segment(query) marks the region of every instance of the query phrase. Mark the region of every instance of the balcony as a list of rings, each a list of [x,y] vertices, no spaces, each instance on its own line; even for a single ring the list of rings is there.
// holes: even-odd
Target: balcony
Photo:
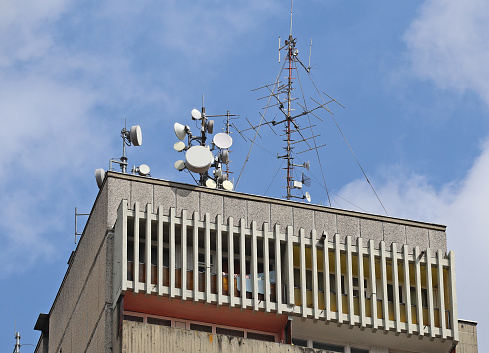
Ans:
[[[313,230],[308,235],[301,229],[295,235],[291,226],[275,224],[272,228],[266,223],[259,226],[253,221],[249,226],[242,220],[235,220],[231,217],[224,221],[220,215],[212,220],[207,214],[201,219],[197,212],[189,214],[184,209],[178,217],[174,208],[165,216],[161,208],[154,214],[152,205],[141,211],[137,202],[133,210],[128,208],[127,201],[123,200],[120,205],[114,231],[115,263],[114,298],[128,291],[223,306],[238,307],[247,310],[271,312],[361,327],[444,339],[458,339],[457,327],[450,324],[457,321],[453,253],[446,256],[439,250],[434,258],[429,249],[421,253],[417,247],[411,254],[408,245],[398,248],[394,242],[389,250],[382,241],[376,250],[374,242],[358,238],[355,245],[348,236],[345,244],[340,243],[339,237]]]

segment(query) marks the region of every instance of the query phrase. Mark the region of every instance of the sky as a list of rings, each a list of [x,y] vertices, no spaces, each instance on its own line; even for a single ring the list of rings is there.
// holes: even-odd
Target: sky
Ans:
[[[13,351],[15,329],[22,334],[22,352],[33,352],[40,334],[32,329],[40,312],[48,313],[67,267],[67,261],[74,247],[74,208],[83,213],[89,212],[97,194],[94,169],[109,167],[109,159],[122,156],[120,132],[125,124],[142,126],[143,146],[128,148],[129,165],[149,164],[153,178],[195,183],[187,173],[174,170],[173,163],[183,157],[173,150],[175,121],[195,128],[190,118],[190,110],[201,107],[203,94],[207,114],[237,114],[234,124],[240,130],[258,122],[266,104],[266,90],[252,91],[275,81],[282,63],[278,62],[278,37],[287,38],[290,27],[290,1],[269,0],[128,1],[46,0],[41,3],[24,0],[0,0],[0,120],[2,124],[0,159],[0,245],[0,303],[0,351]],[[455,251],[459,318],[478,321],[479,351],[489,351],[489,307],[485,303],[489,287],[487,279],[488,257],[489,150],[489,2],[482,0],[451,1],[437,0],[362,1],[316,0],[295,0],[292,28],[301,61],[308,66],[311,40],[310,75],[297,69],[309,109],[318,106],[309,98],[320,99],[313,84],[342,104],[328,104],[333,115],[319,108],[318,117],[301,117],[298,121],[303,127],[313,124],[320,150],[296,155],[296,162],[310,161],[312,203],[379,214],[385,213],[335,124],[336,120],[389,215],[447,225],[448,250]],[[281,198],[285,195],[284,173],[276,155],[283,152],[283,141],[264,126],[241,173],[250,145],[234,130],[231,158],[234,181],[241,174],[236,191]],[[219,132],[224,126],[221,118],[217,118],[214,131]],[[267,120],[279,116],[271,107],[266,113]],[[297,87],[293,94],[302,99],[302,91]]]

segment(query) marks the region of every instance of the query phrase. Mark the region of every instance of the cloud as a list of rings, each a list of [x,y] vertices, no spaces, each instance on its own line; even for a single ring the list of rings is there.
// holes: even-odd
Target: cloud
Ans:
[[[481,147],[481,153],[475,160],[471,168],[461,181],[455,181],[436,187],[431,184],[426,176],[420,175],[409,175],[399,168],[391,168],[395,171],[386,173],[384,182],[374,182],[377,191],[391,216],[442,224],[447,225],[448,250],[454,250],[456,259],[456,265],[459,318],[482,321],[489,316],[489,309],[479,303],[484,303],[489,289],[489,283],[485,280],[489,266],[489,261],[485,250],[489,247],[488,231],[489,227],[489,218],[487,214],[489,207],[489,139]],[[368,184],[362,180],[356,180],[343,187],[339,193],[341,197],[365,209],[381,213],[382,209],[376,200]],[[486,323],[480,321],[478,330],[480,334],[486,327]],[[480,344],[484,341],[484,337],[479,336]]]
[[[427,0],[421,7],[418,17],[411,24],[404,37],[408,48],[408,54],[414,72],[421,78],[430,80],[443,89],[451,89],[461,92],[468,90],[474,92],[489,104],[489,45],[489,2],[482,0],[471,0],[462,2],[438,0]]]

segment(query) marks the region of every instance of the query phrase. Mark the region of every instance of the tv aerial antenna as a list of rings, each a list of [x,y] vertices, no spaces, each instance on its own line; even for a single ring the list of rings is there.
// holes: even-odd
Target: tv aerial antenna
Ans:
[[[309,170],[309,162],[298,164],[293,161],[298,154],[313,150],[317,150],[327,144],[318,145],[316,140],[320,135],[314,133],[314,126],[309,119],[306,127],[299,121],[301,117],[312,115],[322,121],[315,110],[324,109],[332,114],[327,105],[332,102],[337,102],[333,99],[319,103],[315,101],[316,105],[313,109],[308,108],[305,101],[302,105],[294,95],[295,86],[293,82],[299,79],[298,67],[302,67],[309,75],[311,68],[310,61],[312,49],[312,39],[310,44],[308,64],[307,68],[299,58],[299,51],[297,47],[297,39],[292,35],[293,4],[292,0],[290,14],[290,29],[288,38],[283,43],[279,36],[279,62],[282,62],[281,52],[285,51],[285,55],[282,66],[275,82],[256,89],[268,91],[267,95],[258,99],[268,99],[264,112],[260,113],[261,117],[260,123],[243,130],[237,130],[240,134],[249,130],[254,130],[255,136],[237,182],[238,184],[242,172],[248,160],[254,142],[261,126],[268,125],[276,135],[274,127],[278,125],[283,128],[281,136],[285,142],[284,153],[277,155],[278,159],[284,160],[286,173],[286,193],[284,197],[288,200],[295,198],[311,201],[310,193],[305,193],[301,196],[297,196],[295,190],[301,190],[303,186],[310,186],[310,179],[302,172],[302,178],[295,176],[295,168],[303,168]],[[281,113],[280,118],[271,120],[264,117],[270,107],[276,107]],[[299,80],[299,88],[302,92],[302,85]],[[303,181],[307,177],[307,184]],[[299,148],[299,153],[294,151]],[[282,76],[285,71],[286,75]]]
[[[125,126],[121,131],[120,135],[122,139],[122,157],[118,158],[111,158],[109,161],[109,170],[113,171],[113,163],[118,164],[120,167],[122,173],[127,174],[128,160],[126,153],[126,146],[141,146],[142,142],[142,131],[140,125],[133,125],[129,131],[126,127],[126,119],[125,121]],[[133,166],[130,174],[138,174],[141,176],[150,176],[150,170],[149,166],[145,164],[141,164],[139,167]],[[95,170],[95,177],[98,187],[101,188],[105,177],[105,171],[102,167]]]
[[[185,160],[179,160],[175,162],[174,167],[181,172],[185,170],[190,173],[198,185],[216,189],[233,190],[234,186],[229,179],[229,162],[230,164],[229,155],[233,141],[229,130],[231,117],[236,117],[228,112],[223,115],[207,115],[205,110],[204,99],[202,95],[202,110],[192,109],[191,114],[191,118],[200,129],[200,134],[193,135],[189,126],[178,123],[174,123],[174,130],[179,141],[174,144],[174,150],[185,153]],[[210,144],[208,144],[208,134],[213,134],[214,126],[214,121],[208,118],[226,117],[226,127],[225,132],[221,132],[214,135]],[[200,174],[196,179],[192,173]],[[213,168],[212,172],[209,171]]]

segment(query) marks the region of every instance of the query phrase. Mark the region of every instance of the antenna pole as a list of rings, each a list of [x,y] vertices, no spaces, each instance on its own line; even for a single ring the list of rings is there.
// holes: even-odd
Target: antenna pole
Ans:
[[[292,73],[293,67],[292,62],[294,58],[295,41],[291,35],[289,35],[288,43],[287,54],[286,60],[288,61],[288,72],[287,99],[286,130],[287,142],[286,153],[285,157],[287,161],[287,178],[287,187],[286,185],[287,193],[286,197],[288,201],[292,198],[291,191],[293,187],[293,162],[291,142],[291,124],[293,123],[293,119],[291,115],[292,107],[291,105],[292,101]],[[292,16],[292,9],[291,14]]]
[[[292,21],[293,5],[293,0],[291,0],[291,10],[290,25],[290,31],[289,35],[292,36]]]
[[[16,342],[14,350],[14,353],[20,353],[20,339],[21,337],[19,332],[16,332],[15,335]]]

